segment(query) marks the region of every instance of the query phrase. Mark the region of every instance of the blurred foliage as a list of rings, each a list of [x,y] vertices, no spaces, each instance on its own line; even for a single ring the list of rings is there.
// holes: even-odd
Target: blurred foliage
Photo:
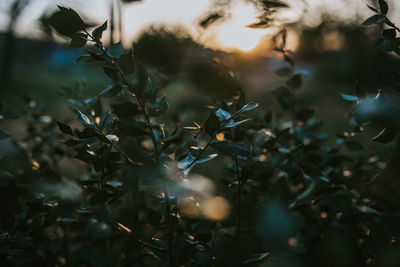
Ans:
[[[18,103],[0,102],[0,121],[25,120],[26,135],[19,141],[4,130],[0,130],[0,202],[2,214],[0,218],[0,266],[398,266],[400,228],[398,203],[400,196],[398,177],[399,143],[395,138],[399,127],[396,119],[398,86],[393,86],[392,91],[380,90],[376,97],[372,98],[356,83],[356,95],[342,94],[343,99],[355,102],[350,112],[352,130],[337,135],[333,146],[327,143],[328,136],[318,131],[323,123],[314,118],[314,109],[299,104],[298,97],[304,82],[304,74],[298,70],[292,51],[287,49],[285,28],[274,37],[275,46],[284,61],[274,72],[284,81],[273,93],[284,116],[279,116],[271,110],[261,112],[258,103],[247,101],[245,90],[233,72],[209,55],[182,60],[197,45],[188,38],[178,38],[165,31],[160,34],[147,33],[130,50],[117,43],[105,48],[102,42],[103,33],[107,28],[107,22],[93,29],[72,9],[59,7],[48,22],[54,30],[69,37],[71,47],[83,47],[86,53],[75,60],[91,64],[102,70],[110,84],[95,96],[87,97],[88,85],[84,82],[62,87],[61,94],[66,97],[76,120],[59,120],[44,114],[43,109],[31,98],[21,98]],[[388,7],[385,1],[381,0],[378,8],[371,7],[376,14],[364,24],[385,23],[391,28],[384,31],[382,42],[392,44],[379,46],[384,50],[397,51],[396,33],[398,29],[386,16]],[[374,140],[391,143],[389,156],[382,157],[355,138],[371,125],[383,131]],[[176,102],[168,88],[177,78],[186,81],[184,90],[196,90],[196,98]],[[266,6],[285,7],[282,2],[264,1]],[[80,170],[77,178],[67,174],[70,170]]]

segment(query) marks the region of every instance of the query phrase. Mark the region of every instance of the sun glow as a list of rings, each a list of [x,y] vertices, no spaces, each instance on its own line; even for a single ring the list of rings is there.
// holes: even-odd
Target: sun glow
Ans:
[[[232,13],[232,19],[222,24],[219,30],[218,38],[220,43],[226,48],[233,49],[239,49],[243,51],[249,51],[255,48],[259,42],[261,36],[265,34],[265,31],[248,28],[245,26],[252,23],[257,15],[256,13],[256,9],[251,5],[243,3],[240,3],[233,8]]]

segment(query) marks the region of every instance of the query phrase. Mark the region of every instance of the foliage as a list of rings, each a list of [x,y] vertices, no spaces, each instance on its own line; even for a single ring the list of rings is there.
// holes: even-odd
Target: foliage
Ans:
[[[98,65],[112,83],[95,97],[85,98],[86,83],[80,82],[72,87],[63,87],[61,92],[68,100],[78,122],[59,121],[44,115],[31,99],[26,99],[25,115],[29,117],[26,137],[19,141],[13,140],[6,131],[1,130],[0,181],[2,215],[0,219],[0,262],[2,266],[239,266],[393,266],[399,265],[397,240],[400,233],[397,202],[399,198],[398,183],[384,184],[396,172],[397,153],[387,165],[373,151],[365,152],[364,146],[353,137],[361,131],[361,127],[338,135],[334,145],[327,144],[327,135],[318,132],[322,123],[314,118],[313,108],[299,106],[295,98],[303,83],[303,76],[297,72],[292,50],[286,49],[286,30],[281,31],[275,38],[276,46],[286,65],[275,72],[286,80],[273,94],[290,119],[279,119],[269,111],[261,114],[257,103],[246,101],[245,93],[233,74],[218,62],[201,59],[182,72],[208,100],[206,115],[194,107],[183,109],[171,107],[164,90],[170,79],[168,75],[179,71],[174,64],[161,64],[151,56],[149,62],[140,61],[151,55],[139,55],[117,43],[107,48],[101,42],[107,23],[91,30],[75,11],[61,6],[49,22],[55,31],[69,37],[71,47],[85,47],[87,53],[76,60]],[[364,120],[363,101],[370,101],[382,106],[382,93],[372,100],[364,100],[367,95],[356,85],[357,96],[341,95],[347,100],[358,102],[350,114],[363,122],[371,120],[371,116]],[[84,173],[77,179],[67,178],[61,170],[68,161],[75,169],[83,165]],[[4,102],[0,107],[1,120],[11,120],[17,116]],[[380,0],[380,21],[386,21],[387,5]],[[367,24],[378,21],[370,18]],[[383,124],[388,122],[374,117]]]

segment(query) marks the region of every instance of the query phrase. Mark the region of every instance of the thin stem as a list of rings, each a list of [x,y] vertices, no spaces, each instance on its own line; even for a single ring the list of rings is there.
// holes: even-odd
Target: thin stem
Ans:
[[[238,209],[237,226],[237,232],[240,236],[241,228],[241,181],[237,156],[236,154],[234,158],[236,177],[237,177],[238,189]]]

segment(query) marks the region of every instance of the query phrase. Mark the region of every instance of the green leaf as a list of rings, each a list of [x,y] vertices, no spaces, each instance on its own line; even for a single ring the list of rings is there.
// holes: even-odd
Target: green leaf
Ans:
[[[74,134],[70,126],[59,121],[56,121],[58,127],[62,133],[74,136]]]
[[[0,140],[5,139],[10,137],[10,135],[7,131],[0,129]]]
[[[92,34],[93,38],[97,41],[101,41],[103,32],[107,29],[107,21],[105,21],[104,24],[103,24],[94,30],[93,30]]]
[[[90,126],[91,122],[89,118],[84,114],[82,112],[78,110],[78,121],[85,126]]]
[[[258,103],[249,103],[245,105],[239,110],[239,112],[243,112],[252,110],[258,107]]]
[[[382,22],[383,22],[385,17],[381,14],[376,14],[378,15],[374,15],[370,17],[366,20],[364,21],[362,25],[367,25],[378,24]]]
[[[396,30],[394,29],[387,29],[383,31],[383,34],[382,34],[385,39],[392,39],[396,38]]]
[[[139,106],[135,103],[129,102],[121,102],[123,103],[111,105],[114,114],[120,118],[129,118],[140,113],[138,107]]]
[[[379,13],[379,11],[375,8],[369,5],[367,5],[368,8],[373,11],[377,13]]]
[[[215,114],[214,112],[211,112],[204,125],[204,129],[205,133],[211,136],[215,135],[218,130],[219,130],[220,126],[220,122],[218,118]]]
[[[340,93],[341,97],[345,100],[354,102],[357,101],[358,101],[358,97],[355,96],[342,93]]]
[[[121,91],[123,89],[122,85],[118,84],[112,84],[102,91],[98,96],[100,97],[104,97],[108,98],[117,96]]]
[[[114,44],[109,48],[107,50],[107,55],[108,55],[113,58],[118,58],[122,55],[124,54],[124,50],[121,43],[119,42],[115,44]]]
[[[125,75],[128,75],[134,73],[135,69],[135,64],[133,55],[131,51],[128,52],[123,54],[119,57],[118,62],[119,65],[122,71]]]
[[[250,120],[251,119],[247,119],[243,120],[234,122],[236,121],[234,121],[228,122],[224,124],[223,123],[223,127],[224,129],[228,128],[231,128],[239,125]]]
[[[384,128],[379,134],[372,139],[372,141],[374,141],[382,143],[387,143],[393,141],[396,136],[396,135],[398,131],[395,129]]]
[[[222,121],[225,121],[230,119],[231,118],[231,114],[229,112],[219,108],[216,112],[216,116]]]
[[[215,142],[210,144],[210,146],[217,150],[220,154],[229,155],[235,154],[239,154],[245,152],[246,152],[246,150],[237,144],[231,141],[223,141],[219,142]]]
[[[60,6],[58,6],[60,10],[51,15],[49,19],[48,20],[49,25],[53,27],[58,33],[68,36],[71,36],[76,33],[85,29],[87,26],[80,17],[74,10],[70,9]]]
[[[107,129],[111,126],[112,122],[111,119],[111,115],[109,111],[108,111],[104,113],[101,118],[99,124],[100,130]]]
[[[367,95],[363,88],[360,87],[358,81],[357,81],[355,85],[355,91],[358,98],[359,99],[365,99]]]
[[[156,99],[155,103],[147,103],[147,105],[146,106],[150,116],[158,116],[164,114],[168,109],[168,103],[165,96],[164,97],[158,98]]]
[[[87,34],[79,33],[77,33],[73,35],[70,43],[70,47],[77,48],[79,48],[85,46],[87,42]]]
[[[211,154],[207,156],[199,159],[198,158],[197,163],[203,163],[211,160],[218,156],[218,154]]]
[[[114,81],[118,81],[120,79],[120,75],[119,75],[118,71],[111,67],[104,67],[103,70],[106,75],[111,79]]]
[[[179,162],[178,163],[178,168],[181,169],[186,169],[190,166],[192,165],[195,160],[195,158],[190,152],[184,159]]]
[[[380,10],[382,14],[386,15],[388,11],[388,5],[386,1],[384,0],[380,0],[378,1],[380,9]]]
[[[244,261],[243,260],[243,264],[255,263],[260,261],[263,260],[271,254],[268,252],[266,253],[258,253],[254,254]]]

